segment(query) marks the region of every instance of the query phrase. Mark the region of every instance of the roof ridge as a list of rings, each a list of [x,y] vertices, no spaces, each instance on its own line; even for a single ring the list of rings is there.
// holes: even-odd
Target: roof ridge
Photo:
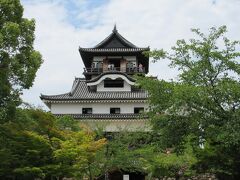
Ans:
[[[106,42],[108,42],[106,41],[110,39],[110,37],[115,33],[113,32],[109,35],[99,43],[92,48],[96,48],[100,46]]]
[[[80,81],[80,78],[75,78],[75,80],[74,80],[72,88],[69,94],[71,96],[73,96],[74,92],[75,93],[79,83],[80,83],[81,79]]]
[[[65,93],[63,93],[55,95],[45,95],[41,93],[40,95],[40,99],[48,97],[55,97],[60,96],[69,95],[71,93],[69,92]]]

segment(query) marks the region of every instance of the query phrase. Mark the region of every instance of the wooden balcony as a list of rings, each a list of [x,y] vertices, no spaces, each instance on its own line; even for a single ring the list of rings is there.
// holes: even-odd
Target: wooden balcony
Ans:
[[[97,75],[102,73],[103,72],[103,68],[84,68],[84,70],[83,74],[88,75]]]
[[[104,72],[123,72],[129,74],[141,73],[145,73],[145,69],[144,67],[142,68],[135,67],[131,68],[127,68],[113,67],[114,68],[109,68],[105,69],[101,68],[84,68],[84,70],[83,74],[86,75],[96,75],[100,74]]]

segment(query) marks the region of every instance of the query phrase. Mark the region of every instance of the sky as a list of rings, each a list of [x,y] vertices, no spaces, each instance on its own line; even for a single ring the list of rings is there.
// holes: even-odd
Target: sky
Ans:
[[[141,0],[21,0],[24,10],[24,17],[36,19],[36,29],[35,34],[36,38],[34,46],[42,54],[44,61],[37,73],[34,85],[28,90],[24,90],[22,97],[23,100],[37,107],[47,108],[41,101],[39,97],[41,93],[47,95],[51,95],[69,92],[75,77],[82,77],[84,65],[78,51],[79,46],[84,47],[92,47],[98,43],[110,34],[115,24],[117,25],[118,32],[131,42],[140,47],[145,47],[150,46],[151,49],[163,49],[168,50],[175,44],[178,39],[189,39],[195,37],[190,28],[200,28],[202,32],[207,33],[211,27],[218,27],[226,24],[228,29],[227,37],[236,40],[240,40],[240,18],[239,14],[240,6],[240,0]],[[165,80],[176,79],[178,72],[176,69],[170,69],[168,66],[170,62],[166,60],[155,63],[150,63],[150,70],[149,74]]]

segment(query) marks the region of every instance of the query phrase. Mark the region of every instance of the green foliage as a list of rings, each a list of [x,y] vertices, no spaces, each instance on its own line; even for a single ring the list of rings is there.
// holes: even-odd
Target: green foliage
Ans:
[[[0,124],[0,158],[1,162],[0,167],[0,179],[14,178],[23,179],[46,178],[50,176],[55,177],[65,176],[76,177],[80,177],[84,174],[88,176],[94,176],[98,168],[98,164],[94,164],[96,152],[105,144],[105,139],[94,140],[94,133],[86,132],[81,131],[76,121],[69,117],[64,117],[57,119],[49,113],[42,112],[41,110],[29,109],[24,110],[18,109],[16,112],[16,108],[21,102],[19,96],[22,90],[31,87],[35,77],[36,72],[42,63],[41,55],[33,48],[35,24],[34,20],[30,20],[23,18],[23,8],[18,0],[0,0]]]
[[[70,116],[64,116],[57,119],[57,126],[60,128],[58,129],[67,130],[78,131],[80,130],[79,123]]]
[[[159,58],[165,58],[167,54],[167,52],[162,49],[159,50],[155,49],[156,50],[148,51],[143,52],[144,55],[149,57],[153,58],[153,62],[157,62],[155,61],[159,60]]]
[[[144,167],[144,162],[143,155],[144,157],[143,149],[140,148],[143,147],[143,146],[144,142],[142,142],[143,144],[139,144],[139,141],[143,141],[147,141],[146,137],[145,137],[139,133],[133,133],[121,131],[120,133],[112,135],[112,138],[108,143],[106,147],[106,164],[108,171],[119,170],[134,172],[138,171],[141,172],[145,172]]]
[[[98,163],[96,168],[94,164],[96,157],[96,152],[102,149],[102,147],[105,143],[105,139],[95,140],[95,134],[89,131],[82,130],[74,131],[66,125],[66,128],[62,128],[62,123],[58,123],[64,121],[58,119],[50,113],[47,113],[37,109],[17,109],[17,120],[19,121],[6,123],[0,125],[0,161],[1,159],[0,168],[0,179],[28,179],[41,178],[46,179],[50,178],[71,177],[75,177],[90,176],[89,171],[92,171],[90,175],[94,177],[95,169],[98,169]],[[70,121],[70,127],[74,127],[75,122]],[[86,167],[90,167],[87,170]]]
[[[239,58],[240,54],[237,50],[238,41],[231,41],[225,37],[226,27],[212,28],[207,36],[198,29],[191,30],[199,37],[189,41],[179,40],[169,53],[161,49],[144,53],[155,60],[167,58],[171,60],[171,66],[180,70],[179,81],[166,82],[138,76],[138,84],[149,91],[150,115],[153,128],[153,132],[140,133],[122,132],[111,135],[109,141],[101,137],[101,132],[96,136],[93,132],[79,127],[76,121],[67,116],[57,119],[52,114],[36,109],[16,109],[21,103],[20,95],[23,89],[27,89],[32,86],[36,73],[42,62],[42,58],[39,52],[35,51],[33,47],[35,26],[34,20],[23,19],[23,8],[18,0],[0,0],[0,163],[0,179],[59,179],[66,177],[81,179],[85,177],[92,179],[98,176],[115,171],[141,172],[150,174],[150,176],[161,178],[165,176],[175,177],[192,175],[195,171],[216,173],[226,179],[239,179],[240,157],[239,159],[240,145],[240,84],[239,80],[240,69]]]
[[[98,152],[96,160],[99,164],[103,164],[103,167],[101,169],[101,174],[110,174],[116,172],[135,172],[144,174],[151,178],[151,177],[160,178],[167,176],[168,177],[176,177],[180,174],[182,175],[189,176],[195,173],[195,172],[192,168],[197,162],[196,158],[193,153],[193,150],[189,143],[184,145],[186,147],[184,151],[181,155],[174,153],[173,149],[161,149],[158,143],[159,140],[155,133],[151,132],[133,132],[121,131],[121,132],[110,134],[106,134],[109,140],[105,146],[104,150]]]
[[[16,106],[20,105],[21,101],[19,97],[21,93],[22,89],[27,89],[31,87],[35,78],[36,72],[39,68],[42,62],[42,58],[39,52],[35,51],[33,47],[34,39],[35,24],[34,20],[29,20],[23,17],[23,8],[21,5],[19,0],[0,0],[0,123],[11,120],[14,115]]]
[[[34,167],[26,167],[22,168],[17,168],[14,170],[14,174],[15,172],[18,176],[22,176],[25,179],[43,178],[44,178],[45,175],[44,174],[42,170],[40,169],[42,168]]]
[[[60,148],[55,151],[54,152],[54,158],[55,156],[57,162],[60,162],[61,166],[66,167],[64,168],[68,167],[68,171],[67,174],[62,174],[64,175],[68,175],[78,177],[82,177],[83,175],[87,175],[92,180],[93,176],[98,175],[97,170],[100,168],[94,167],[94,165],[96,153],[100,149],[105,145],[105,139],[100,139],[96,141],[94,141],[95,134],[91,132],[87,131],[80,131],[78,132],[72,132],[67,135],[67,140],[61,141],[60,146]]]
[[[32,118],[33,114],[40,119],[40,116],[44,117],[45,112],[40,112],[40,110],[22,110],[18,109],[17,112],[18,122],[14,122],[6,123],[0,125],[0,135],[1,133],[0,142],[1,142],[0,151],[3,153],[0,153],[0,158],[5,163],[0,165],[0,175],[1,179],[7,179],[13,177],[17,177],[20,179],[32,179],[33,176],[38,177],[45,175],[42,170],[41,167],[53,162],[52,155],[52,147],[50,142],[49,137],[46,133],[40,133],[35,130],[40,125]],[[49,123],[55,119],[48,117]]]
[[[180,177],[184,175],[185,177],[189,177],[193,176],[196,172],[192,168],[196,165],[197,161],[196,157],[194,155],[193,150],[188,141],[185,145],[185,149],[183,153],[179,154],[174,153],[174,149],[173,148],[169,148],[164,151],[166,152],[160,152],[154,156],[152,163],[152,168],[153,168],[152,172],[152,176],[160,178],[167,177]]]
[[[189,41],[179,40],[169,53],[160,50],[158,55],[156,51],[148,54],[156,59],[167,58],[171,60],[171,67],[178,68],[180,72],[178,81],[167,82],[163,80],[159,81],[146,78],[139,77],[139,85],[149,91],[151,110],[149,114],[152,120],[153,130],[162,137],[159,143],[162,147],[166,146],[175,148],[178,153],[184,150],[184,146],[187,137],[191,136],[191,142],[196,150],[199,160],[199,166],[195,168],[201,171],[209,171],[217,173],[228,178],[236,178],[240,176],[239,172],[240,158],[239,160],[240,134],[240,92],[240,83],[239,79],[240,71],[240,65],[239,60],[240,54],[237,50],[240,41],[232,41],[225,37],[226,27],[224,26],[217,28],[211,28],[210,33],[206,35],[202,33],[197,28],[192,30],[198,37]],[[200,146],[208,144],[209,148],[200,149]]]

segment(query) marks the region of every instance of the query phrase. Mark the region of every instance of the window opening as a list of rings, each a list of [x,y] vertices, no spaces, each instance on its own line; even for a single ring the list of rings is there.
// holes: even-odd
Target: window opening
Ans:
[[[120,108],[110,108],[110,114],[120,114]]]
[[[82,108],[82,114],[92,114],[92,108]]]
[[[114,88],[115,87],[120,88],[124,87],[124,80],[120,79],[113,80],[109,79],[105,79],[104,82],[104,87],[107,88]]]
[[[135,107],[134,110],[134,114],[138,114],[144,112],[144,108],[142,107]]]

